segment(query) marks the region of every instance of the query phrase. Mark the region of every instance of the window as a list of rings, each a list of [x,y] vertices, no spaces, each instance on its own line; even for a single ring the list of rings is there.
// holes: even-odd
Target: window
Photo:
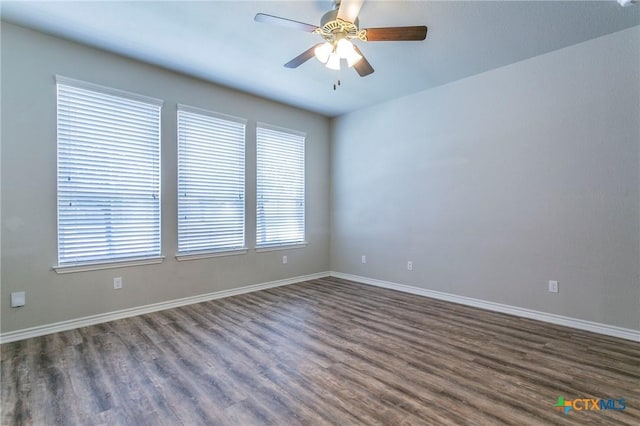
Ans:
[[[256,243],[258,247],[263,247],[296,244],[301,244],[305,242],[305,134],[259,123],[257,129],[257,234]]]
[[[200,252],[225,251],[244,249],[245,243],[244,227],[245,223],[245,120],[185,106],[179,104],[178,109],[178,255],[196,254]]]
[[[58,166],[57,173],[58,233],[58,263],[60,267],[86,263],[99,263],[159,257],[161,249],[160,224],[160,113],[162,101],[57,76],[57,120]]]

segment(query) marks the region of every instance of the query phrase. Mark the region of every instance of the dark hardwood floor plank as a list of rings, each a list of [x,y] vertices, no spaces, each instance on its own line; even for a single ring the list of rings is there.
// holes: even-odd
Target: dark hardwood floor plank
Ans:
[[[32,424],[33,420],[32,405],[33,399],[30,385],[33,380],[32,370],[29,366],[33,364],[32,356],[32,352],[27,349],[28,342],[16,342],[14,345],[2,350],[2,358],[0,362],[0,397],[2,401],[1,420],[3,424],[7,424],[10,420],[17,425],[23,425]]]
[[[0,385],[3,425],[77,424],[82,425],[330,425],[375,424],[382,425],[493,425],[502,424],[525,425],[640,424],[640,344],[615,338],[332,278],[322,279],[191,305],[0,346]],[[626,399],[626,410],[572,411],[565,415],[554,406],[558,398]]]
[[[315,412],[317,416],[330,424],[337,424],[344,423],[355,424],[359,418],[352,407],[346,407],[342,398],[340,398],[334,393],[320,387],[312,380],[311,376],[318,367],[314,369],[305,366],[304,371],[298,371],[296,364],[292,364],[282,363],[264,372],[263,375],[281,388],[290,392],[292,397],[296,398],[299,402]],[[329,406],[333,408],[330,411],[325,409]]]
[[[35,395],[42,395],[42,400],[38,400],[32,407],[34,415],[34,424],[45,424],[42,422],[50,422],[56,424],[76,424],[80,422],[80,417],[74,402],[74,394],[73,389],[70,385],[68,365],[65,361],[60,335],[58,333],[45,336],[38,340],[39,346],[34,358],[33,369],[33,377],[35,381]]]
[[[139,369],[139,365],[122,340],[122,336],[113,332],[93,337],[98,350],[100,361],[111,380],[116,391],[114,398],[119,414],[132,421],[143,418],[151,424],[160,425],[167,425],[176,424],[177,418],[175,414],[169,407],[165,398],[154,391],[153,384],[147,375]]]

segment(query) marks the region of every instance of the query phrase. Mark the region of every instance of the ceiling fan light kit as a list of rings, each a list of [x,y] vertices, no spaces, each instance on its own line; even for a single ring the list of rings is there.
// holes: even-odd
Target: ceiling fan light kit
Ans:
[[[285,18],[259,13],[254,18],[256,22],[270,23],[319,35],[323,38],[325,42],[312,47],[285,64],[286,68],[296,68],[314,56],[329,69],[340,70],[342,58],[346,61],[348,67],[353,67],[361,77],[371,74],[374,70],[360,50],[352,41],[421,41],[426,38],[427,26],[393,27],[359,29],[359,21],[358,16],[363,0],[343,0],[334,2],[334,9],[324,14],[319,27]]]
[[[335,70],[339,70],[340,68],[341,59],[345,59],[347,63],[348,67],[352,67],[363,58],[355,49],[355,46],[348,40],[343,38],[335,42],[326,42],[314,48],[314,53],[315,57],[328,68]]]

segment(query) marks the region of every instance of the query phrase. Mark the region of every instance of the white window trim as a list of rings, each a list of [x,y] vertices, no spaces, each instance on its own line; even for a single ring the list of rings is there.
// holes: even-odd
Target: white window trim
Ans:
[[[154,257],[134,258],[125,260],[121,260],[100,262],[89,262],[72,264],[58,265],[51,267],[57,274],[63,274],[101,270],[146,265],[159,264],[163,262],[165,258],[163,255],[158,257]]]
[[[236,122],[242,124],[246,126],[249,120],[243,118],[225,114],[212,111],[182,104],[177,104],[177,110],[180,111],[191,112],[191,113],[203,115],[224,120]]]
[[[248,248],[243,248],[241,249],[220,250],[214,251],[207,251],[191,253],[183,254],[176,254],[175,257],[177,261],[184,261],[204,259],[210,258],[230,256],[248,254]]]
[[[302,137],[306,139],[307,135],[307,133],[305,132],[283,127],[270,124],[262,122],[257,122],[256,125],[256,129],[259,127],[275,131],[287,133],[295,135]]]
[[[55,75],[55,83],[68,85],[83,89],[96,91],[115,96],[124,97],[129,99],[156,105],[162,107],[164,103],[163,100],[138,94],[101,85],[71,78],[59,75]]]
[[[309,243],[306,241],[299,243],[282,244],[270,245],[264,245],[256,246],[255,253],[275,251],[304,248],[307,247]]]

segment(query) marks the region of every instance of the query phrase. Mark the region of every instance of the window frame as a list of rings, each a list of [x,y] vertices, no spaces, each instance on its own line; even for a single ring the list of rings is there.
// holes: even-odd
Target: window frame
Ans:
[[[206,258],[242,254],[248,253],[246,237],[246,213],[247,209],[246,186],[246,127],[248,120],[238,117],[178,103],[176,115],[176,154],[177,163],[176,178],[176,186],[177,190],[176,205],[176,256],[177,261],[202,259]],[[199,250],[190,250],[180,251],[180,192],[181,160],[181,141],[180,112],[212,118],[219,120],[240,124],[243,129],[243,134],[241,143],[242,147],[242,169],[240,174],[242,177],[242,223],[241,227],[242,231],[242,244],[238,246],[222,247],[218,248],[212,247]]]
[[[65,273],[161,263],[164,258],[162,254],[162,160],[161,152],[162,144],[162,113],[163,101],[155,98],[62,76],[56,74],[55,78],[56,100],[56,202],[57,264],[51,268],[58,273]],[[154,121],[154,125],[157,129],[157,146],[153,152],[158,155],[149,162],[157,165],[157,172],[152,168],[149,174],[154,180],[155,203],[152,204],[154,213],[153,226],[154,231],[152,235],[153,246],[157,246],[157,250],[147,255],[120,256],[108,258],[83,260],[67,260],[61,255],[60,196],[61,190],[60,183],[61,141],[60,86],[66,86],[72,89],[93,92],[101,96],[120,98],[123,101],[127,101],[147,104],[148,107],[157,107],[157,122]],[[154,112],[154,120],[156,116]]]
[[[306,201],[307,191],[306,185],[307,181],[306,176],[306,153],[307,133],[262,122],[257,122],[255,127],[256,133],[256,195],[255,250],[257,252],[264,252],[278,250],[282,250],[306,247],[308,245],[307,236],[307,218],[306,211],[307,205]],[[301,138],[302,176],[302,239],[287,241],[280,241],[272,243],[259,243],[260,201],[260,184],[259,180],[260,176],[259,139],[259,129],[263,129],[272,132],[282,133],[292,137],[297,137]]]

